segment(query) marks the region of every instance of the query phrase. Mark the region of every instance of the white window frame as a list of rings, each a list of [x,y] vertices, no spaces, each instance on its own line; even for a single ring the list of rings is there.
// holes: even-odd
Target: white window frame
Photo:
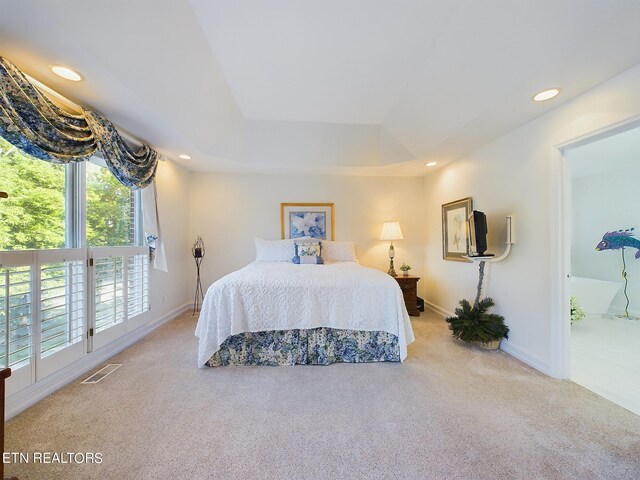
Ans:
[[[12,395],[52,375],[100,347],[105,347],[128,333],[149,323],[151,319],[149,289],[151,267],[148,262],[148,249],[144,244],[144,237],[141,192],[137,189],[133,189],[134,225],[133,245],[88,248],[86,234],[86,162],[78,162],[65,165],[65,248],[55,249],[0,251],[0,271],[7,267],[29,266],[31,274],[31,316],[30,320],[31,340],[29,363],[15,369],[7,382],[7,394]],[[83,317],[84,329],[81,341],[75,341],[53,353],[42,356],[41,333],[42,324],[41,305],[41,265],[82,259],[86,266],[83,270],[84,280]],[[94,263],[94,255],[102,257],[123,257],[123,299],[124,319],[108,332],[97,336],[94,349],[96,281]],[[135,277],[143,279],[143,286],[130,291],[143,292],[137,305],[142,305],[133,312],[129,311],[130,278],[128,272],[130,259],[143,257],[144,274]],[[7,318],[7,337],[9,325]]]

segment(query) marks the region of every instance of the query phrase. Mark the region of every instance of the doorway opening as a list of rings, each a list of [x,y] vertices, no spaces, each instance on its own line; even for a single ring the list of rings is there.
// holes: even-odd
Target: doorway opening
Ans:
[[[640,415],[640,212],[638,208],[637,186],[640,179],[640,120],[635,120],[563,148],[565,171],[565,223],[568,282],[565,289],[569,297],[571,329],[569,344],[569,379]]]

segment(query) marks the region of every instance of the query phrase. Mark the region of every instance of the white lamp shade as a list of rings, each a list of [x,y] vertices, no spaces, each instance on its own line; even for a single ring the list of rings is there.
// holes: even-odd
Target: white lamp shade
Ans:
[[[398,222],[384,222],[381,233],[380,240],[391,240],[389,241],[398,240],[403,240],[403,235],[400,226]]]

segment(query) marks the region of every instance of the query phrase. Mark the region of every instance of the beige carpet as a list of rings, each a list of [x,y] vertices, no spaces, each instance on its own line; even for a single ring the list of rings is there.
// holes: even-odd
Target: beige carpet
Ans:
[[[6,465],[5,473],[28,479],[376,479],[640,479],[640,418],[573,383],[553,380],[527,367],[502,352],[483,352],[453,342],[442,319],[430,313],[413,321],[417,340],[410,348],[406,364],[381,364],[279,367],[242,367],[196,368],[195,319],[185,315],[111,360],[125,365],[97,385],[79,385],[79,379],[8,422],[5,451],[38,452],[100,452],[104,460],[98,465]]]

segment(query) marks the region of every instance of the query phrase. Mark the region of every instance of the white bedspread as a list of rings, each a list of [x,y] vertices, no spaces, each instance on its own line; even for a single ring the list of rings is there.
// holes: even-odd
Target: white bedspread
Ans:
[[[199,339],[198,365],[202,368],[229,336],[241,333],[274,330],[307,329],[322,327],[357,330],[390,332],[398,337],[401,361],[406,358],[408,344],[414,341],[414,336],[400,287],[396,281],[386,273],[351,262],[342,262],[323,265],[297,265],[285,262],[254,262],[220,279],[209,287],[204,300],[196,329],[196,335]]]

